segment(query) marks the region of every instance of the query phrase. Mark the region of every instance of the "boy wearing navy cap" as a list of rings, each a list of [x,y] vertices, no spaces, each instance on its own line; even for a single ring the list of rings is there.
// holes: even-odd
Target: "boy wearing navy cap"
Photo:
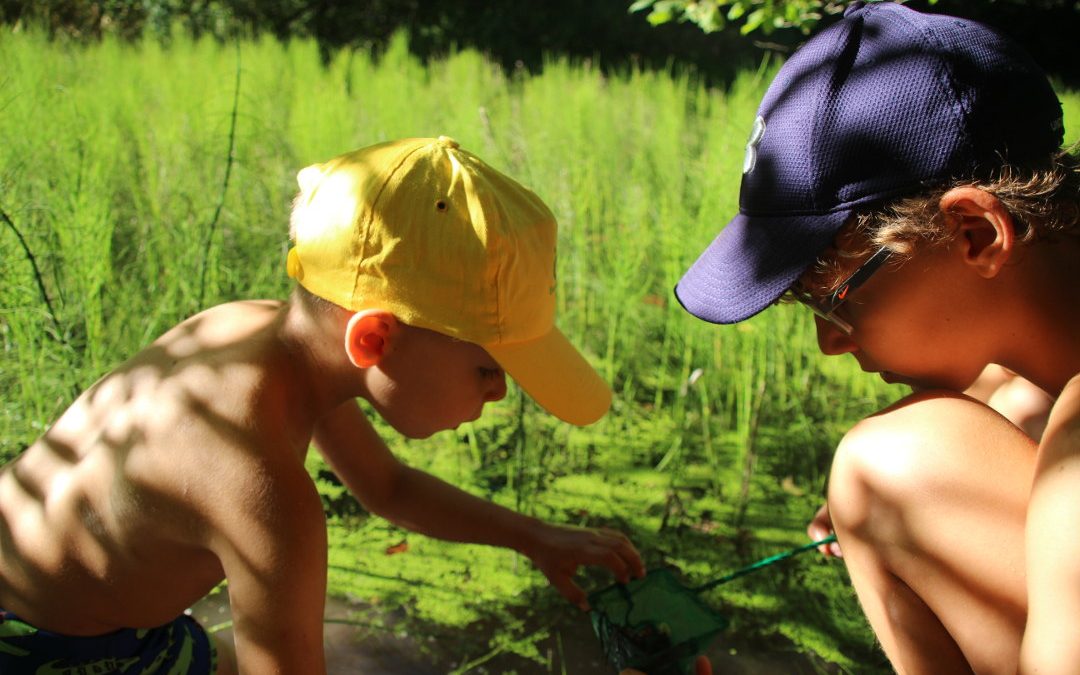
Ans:
[[[815,312],[820,350],[829,355],[850,353],[865,371],[911,386],[915,393],[857,424],[841,441],[833,463],[827,504],[809,528],[814,537],[835,529],[860,602],[887,655],[898,672],[1075,672],[1080,660],[1080,467],[1080,287],[1075,277],[1080,260],[1080,156],[1063,149],[1061,106],[1042,72],[1014,43],[980,24],[884,2],[852,5],[841,21],[814,37],[785,64],[763,99],[746,151],[739,211],[675,287],[676,297],[692,315],[718,324],[741,322],[785,298],[805,303]],[[998,363],[1028,379],[1057,398],[1039,444],[987,406],[961,394],[989,363]]]

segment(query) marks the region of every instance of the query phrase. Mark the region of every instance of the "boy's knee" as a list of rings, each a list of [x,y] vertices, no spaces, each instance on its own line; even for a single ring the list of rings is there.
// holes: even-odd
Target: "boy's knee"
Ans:
[[[830,513],[836,528],[862,537],[895,539],[903,527],[905,511],[917,500],[926,503],[937,489],[947,489],[954,471],[971,471],[972,451],[985,451],[984,438],[987,432],[1011,425],[983,404],[955,392],[936,391],[914,394],[857,423],[839,443],[832,465],[829,492]]]

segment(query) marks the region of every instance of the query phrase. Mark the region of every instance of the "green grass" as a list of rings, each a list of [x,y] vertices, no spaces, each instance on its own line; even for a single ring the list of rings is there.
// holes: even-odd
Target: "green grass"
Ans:
[[[559,323],[616,388],[613,412],[585,430],[557,423],[515,392],[475,424],[417,443],[386,437],[405,460],[504,505],[561,522],[619,527],[631,535],[651,563],[676,564],[696,583],[803,542],[805,523],[820,501],[832,449],[847,425],[902,393],[860,373],[852,360],[820,358],[808,313],[783,305],[737,327],[720,328],[692,319],[673,302],[672,284],[735,211],[743,148],[756,105],[775,65],[744,73],[728,90],[705,90],[688,74],[631,71],[608,77],[587,65],[552,59],[539,76],[508,76],[473,51],[421,66],[397,40],[378,61],[362,51],[340,53],[324,68],[313,42],[261,40],[226,46],[176,35],[170,44],[105,42],[85,48],[49,42],[33,32],[0,34],[0,205],[31,250],[56,316],[50,315],[25,252],[8,223],[0,227],[0,461],[16,456],[70,402],[75,392],[200,306],[247,297],[285,297],[290,287],[284,271],[289,206],[298,169],[350,149],[395,137],[449,135],[542,195],[560,220]],[[555,667],[536,644],[554,630],[582,630],[584,624],[522,559],[504,551],[446,544],[405,533],[359,512],[325,476],[318,480],[331,512],[331,591],[402,610],[373,617],[387,628],[447,636],[459,665],[517,653],[516,669]],[[731,632],[749,644],[781,637],[851,672],[864,672],[880,661],[840,567],[808,557],[778,570],[748,577],[709,596],[733,619]],[[1067,127],[1075,140],[1080,96],[1066,92]],[[384,549],[406,538],[409,552],[388,557]],[[594,571],[585,578],[593,589],[609,581]],[[312,474],[325,468],[312,456]]]

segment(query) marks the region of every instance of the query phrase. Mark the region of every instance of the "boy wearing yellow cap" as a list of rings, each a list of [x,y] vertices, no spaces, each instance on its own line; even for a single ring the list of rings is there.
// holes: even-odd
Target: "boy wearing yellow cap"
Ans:
[[[481,500],[396,460],[355,403],[362,396],[398,432],[417,439],[476,418],[506,391],[504,370],[547,410],[574,424],[591,424],[611,403],[608,388],[554,325],[556,223],[538,197],[445,138],[403,140],[365,148],[300,172],[287,271],[299,283],[288,302],[248,301],[216,306],[182,322],[82,394],[48,431],[0,475],[0,671],[181,672],[323,673],[322,628],[326,585],[326,527],[320,498],[303,464],[311,441],[367,509],[408,528],[445,539],[510,547],[528,556],[566,598],[584,607],[584,595],[571,579],[580,564],[602,564],[624,580],[644,572],[639,554],[621,533],[550,525]],[[227,578],[236,646],[215,645],[184,610],[223,580]]]

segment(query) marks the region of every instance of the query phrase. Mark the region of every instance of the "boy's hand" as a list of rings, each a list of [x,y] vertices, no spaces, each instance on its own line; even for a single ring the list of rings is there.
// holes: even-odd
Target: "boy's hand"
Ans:
[[[834,533],[834,531],[827,502],[815,513],[815,515],[808,526],[807,531],[808,536],[814,541],[826,538]],[[833,556],[839,558],[843,557],[839,543],[834,542],[825,545],[819,546],[818,550],[827,557]]]
[[[557,590],[572,603],[584,610],[589,610],[585,592],[573,581],[573,577],[580,565],[599,565],[608,568],[620,582],[626,583],[633,577],[642,577],[645,573],[644,565],[638,552],[625,535],[614,530],[570,527],[542,523],[535,535],[533,548],[524,552]]]

